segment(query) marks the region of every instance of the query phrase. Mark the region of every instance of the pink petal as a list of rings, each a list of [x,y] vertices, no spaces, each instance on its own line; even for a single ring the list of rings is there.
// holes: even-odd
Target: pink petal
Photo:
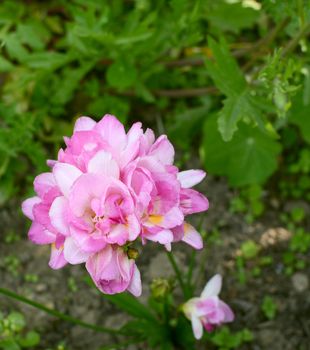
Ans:
[[[86,209],[90,209],[91,200],[94,198],[100,198],[108,185],[107,178],[96,174],[84,174],[78,178],[74,184],[71,191],[69,199],[70,207],[74,215],[79,217],[83,215]]]
[[[102,151],[97,152],[93,158],[89,161],[88,166],[88,172],[92,173],[96,173],[107,176],[111,176],[117,178],[118,180],[120,174],[118,165],[114,159],[112,159],[112,155],[104,150],[100,150]]]
[[[107,242],[113,244],[117,244],[121,246],[125,244],[128,239],[128,228],[123,224],[115,224],[111,229],[111,230],[109,233],[106,238]]]
[[[57,163],[53,168],[53,172],[55,179],[56,182],[59,188],[64,195],[64,196],[68,197],[71,188],[76,179],[78,179],[82,174],[82,173],[79,169],[74,166],[70,164],[62,163]]]
[[[188,188],[192,187],[197,184],[201,182],[206,175],[206,174],[204,171],[200,170],[186,170],[188,171],[183,171],[178,173],[177,175],[177,179],[180,181],[182,189],[183,188]]]
[[[47,230],[45,227],[38,223],[34,221],[31,226],[29,231],[28,234],[29,239],[33,242],[40,245],[49,244],[54,243],[56,238],[55,234]]]
[[[60,233],[66,236],[70,235],[67,214],[68,216],[67,210],[68,212],[68,199],[63,196],[62,196],[55,198],[55,199],[52,204],[49,211],[49,215],[51,222],[51,223],[56,230]]]
[[[154,233],[147,232],[142,236],[145,238],[152,241],[157,242],[164,245],[168,244],[172,242],[173,242],[173,235],[171,231],[172,230],[161,230],[160,232]]]
[[[221,300],[219,302],[220,309],[221,308],[224,313],[224,318],[222,322],[227,323],[227,322],[231,322],[233,321],[235,317],[233,312],[229,306]]]
[[[211,278],[207,283],[201,294],[201,298],[205,299],[208,298],[219,295],[222,285],[222,279],[221,275],[217,274]]]
[[[25,216],[27,216],[29,219],[34,220],[33,211],[33,206],[41,202],[41,200],[39,197],[35,196],[25,200],[22,204],[22,210]]]
[[[74,132],[81,131],[85,131],[92,130],[93,128],[96,124],[96,122],[92,119],[86,116],[82,116],[76,120],[74,128]]]
[[[41,199],[43,197],[45,193],[49,191],[52,187],[56,186],[56,182],[55,182],[53,174],[48,172],[49,173],[43,173],[37,176],[34,181],[34,187],[35,191]]]
[[[172,228],[179,225],[183,223],[184,217],[184,216],[180,209],[176,207],[173,207],[172,209],[163,216],[163,220],[162,223],[159,224],[160,227],[167,228]]]
[[[70,229],[71,236],[72,236],[79,247],[83,247],[83,251],[90,253],[95,253],[101,250],[107,245],[105,237],[101,232],[95,231],[91,233],[91,232],[80,229],[74,226],[71,226]]]
[[[119,151],[123,150],[127,142],[127,138],[123,124],[118,121],[114,116],[106,114],[97,124],[95,128],[101,135],[104,141],[108,143],[112,148]]]
[[[197,191],[190,189],[181,189],[180,194],[180,205],[182,212],[186,215],[201,212],[208,210],[209,206],[209,202],[207,198],[203,195]]]
[[[174,149],[172,145],[169,140],[168,140],[166,135],[161,135],[155,142],[151,147],[149,151],[148,155],[153,156],[163,164],[165,165],[169,165],[173,164],[174,158],[174,153],[175,155]]]
[[[191,246],[196,249],[202,249],[203,247],[203,241],[201,235],[197,232],[195,228],[189,224],[185,222],[184,225],[184,235],[182,239],[182,241],[183,241]]]
[[[134,269],[133,274],[131,278],[131,281],[127,289],[127,290],[135,296],[138,297],[140,296],[142,292],[142,288],[140,272],[137,267],[138,266],[134,265]]]
[[[140,139],[143,135],[142,124],[139,122],[136,123],[134,123],[130,129],[127,134],[127,144],[125,149],[122,153],[120,160],[120,165],[122,168],[124,167],[137,156],[139,151],[140,145]]]
[[[64,257],[63,251],[63,247],[62,247],[58,249],[53,245],[52,244],[51,250],[51,254],[50,258],[49,265],[52,269],[59,269],[63,267],[67,264],[67,262]]]
[[[78,264],[86,262],[90,254],[83,251],[78,247],[74,241],[74,239],[70,237],[68,237],[65,242],[64,245],[64,256],[66,260],[67,261],[71,264]]]
[[[140,152],[139,151],[140,156],[143,156],[149,153],[150,147],[151,147],[155,140],[155,136],[153,130],[148,128],[145,132],[141,139]]]
[[[140,223],[136,216],[137,215],[132,214],[127,216],[128,235],[128,240],[130,241],[134,241],[140,233],[141,229]]]
[[[109,245],[106,246],[106,247],[99,252],[90,256],[86,263],[86,268],[88,272],[89,273],[96,284],[97,286],[97,282],[101,279],[102,271],[106,269],[109,265],[113,258],[113,252],[114,254],[113,248]]]
[[[193,314],[191,319],[192,327],[194,335],[197,340],[201,339],[201,338],[203,334],[203,326],[199,318],[194,315]]]

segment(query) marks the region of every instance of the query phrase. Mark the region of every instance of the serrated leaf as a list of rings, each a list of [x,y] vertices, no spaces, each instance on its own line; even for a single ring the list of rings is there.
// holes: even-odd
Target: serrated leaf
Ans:
[[[228,97],[224,102],[224,106],[220,112],[219,111],[218,127],[224,141],[230,141],[233,135],[238,128],[237,124],[240,120],[245,119],[252,120],[261,126],[262,126],[262,118],[260,109],[253,105],[251,100],[251,96],[246,91],[234,97]]]
[[[208,42],[210,48],[213,56],[211,59],[207,59],[205,63],[209,74],[213,80],[216,86],[227,96],[237,96],[238,94],[242,94],[247,86],[244,76],[237,63],[230,53],[229,49],[225,41],[221,40],[218,44],[213,38],[209,37]]]
[[[259,183],[263,183],[277,168],[277,156],[281,149],[280,144],[267,134],[262,132],[260,129],[249,126],[244,123],[240,123],[239,130],[234,136],[232,140],[228,142],[223,141],[217,127],[216,115],[214,115],[205,122],[204,129],[204,137],[202,149],[202,153],[207,171],[214,174],[228,176],[229,183],[234,186],[240,186]]]

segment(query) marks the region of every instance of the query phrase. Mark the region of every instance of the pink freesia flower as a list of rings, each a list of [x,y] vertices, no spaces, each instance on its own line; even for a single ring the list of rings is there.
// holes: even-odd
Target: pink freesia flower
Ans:
[[[165,245],[169,251],[173,242],[183,241],[196,249],[201,249],[203,244],[200,234],[189,224],[185,221],[187,215],[208,210],[208,201],[206,197],[191,188],[205,177],[203,170],[191,170],[180,172],[173,164],[175,150],[165,134],[156,139],[152,130],[148,129],[143,132],[141,123],[134,123],[127,133],[122,125],[114,116],[106,115],[98,123],[88,117],[81,117],[75,123],[73,136],[64,138],[66,147],[59,151],[57,160],[48,160],[51,171],[37,176],[33,184],[37,195],[23,202],[22,208],[25,215],[33,221],[28,236],[35,244],[49,244],[51,248],[50,266],[55,269],[63,267],[66,263],[75,264],[84,263],[99,289],[106,293],[117,293],[127,289],[135,295],[139,295],[140,274],[133,260],[128,259],[125,252],[127,243],[141,240],[144,245],[149,240]]]
[[[218,274],[209,280],[202,292],[200,297],[193,298],[187,301],[183,306],[183,311],[185,315],[192,323],[193,332],[196,339],[200,339],[203,334],[203,327],[209,332],[212,331],[215,327],[228,322],[232,322],[234,319],[234,315],[230,307],[220,299],[218,296],[220,292],[222,284],[222,277]]]

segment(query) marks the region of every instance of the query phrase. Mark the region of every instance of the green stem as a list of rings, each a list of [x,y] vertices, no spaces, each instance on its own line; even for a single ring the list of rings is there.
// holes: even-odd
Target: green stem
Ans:
[[[190,287],[192,279],[193,271],[195,264],[196,254],[196,250],[193,250],[190,258],[189,266],[187,274],[187,285],[189,285]]]
[[[195,262],[197,253],[196,250],[193,250],[190,258],[189,267],[187,272],[187,276],[186,283],[190,291],[190,296],[192,296],[192,291],[193,293],[192,286],[192,281],[193,271],[195,266]],[[201,230],[203,226],[204,220],[204,216],[201,216],[201,218],[198,227],[198,232],[201,232]],[[204,238],[203,236],[202,238]]]
[[[63,320],[82,327],[86,328],[91,329],[97,332],[113,334],[122,334],[123,332],[119,330],[103,327],[94,324],[90,324],[62,313],[54,309],[49,308],[39,303],[29,299],[14,292],[4,288],[0,288],[0,294],[4,295],[8,297],[19,301],[29,305],[51,315]]]
[[[183,280],[181,272],[177,265],[177,264],[173,255],[171,252],[167,252],[167,255],[170,262],[173,268],[177,279],[179,283],[185,298],[187,299],[188,297],[188,289],[186,285]]]

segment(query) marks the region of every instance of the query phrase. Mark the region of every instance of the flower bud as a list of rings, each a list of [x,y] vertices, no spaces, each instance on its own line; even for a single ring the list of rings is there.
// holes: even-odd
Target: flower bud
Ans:
[[[157,278],[153,280],[151,286],[151,290],[152,296],[156,299],[161,299],[165,297],[171,290],[171,286],[168,280],[161,278]]]
[[[139,255],[139,251],[137,249],[130,247],[129,247],[127,251],[127,255],[129,259],[133,259],[135,260],[137,259]]]

